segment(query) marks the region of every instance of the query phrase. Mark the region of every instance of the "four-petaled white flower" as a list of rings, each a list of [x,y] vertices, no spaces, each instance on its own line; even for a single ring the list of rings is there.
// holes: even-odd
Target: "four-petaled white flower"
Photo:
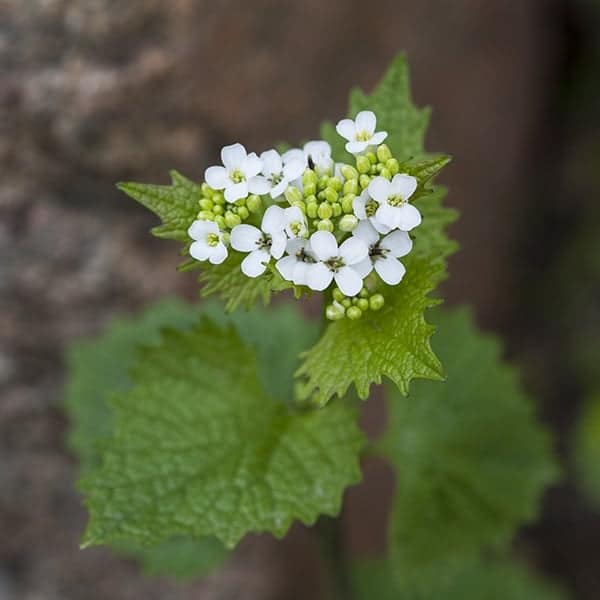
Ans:
[[[277,206],[271,206],[265,211],[261,225],[261,229],[245,224],[238,225],[231,230],[230,245],[236,250],[249,253],[241,263],[241,271],[249,277],[256,278],[264,272],[271,258],[279,259],[283,254],[286,246],[287,238],[284,228],[284,210]]]
[[[396,174],[390,182],[385,178],[380,176],[376,177],[369,183],[368,190],[369,196],[379,204],[375,214],[376,220],[392,229],[398,228],[405,231],[410,231],[421,223],[421,215],[417,208],[407,202],[415,191],[418,183],[416,178],[406,174]]]
[[[210,187],[216,190],[225,190],[224,194],[226,201],[231,203],[247,197],[249,193],[258,194],[265,194],[271,189],[266,179],[256,176],[261,172],[262,162],[255,152],[248,154],[242,144],[237,143],[222,148],[221,155],[223,166],[213,166],[206,169],[205,174],[205,180]]]
[[[390,285],[396,285],[401,281],[406,271],[404,265],[396,259],[407,255],[412,250],[412,241],[406,231],[396,230],[381,238],[379,234],[368,221],[361,221],[352,235],[362,241],[368,246],[369,252],[368,257],[354,267],[361,277],[365,277],[374,269],[383,281]]]
[[[308,231],[305,217],[301,209],[296,206],[295,206],[284,209],[279,208],[282,212],[283,225],[287,234],[290,238],[305,237]]]
[[[331,156],[332,150],[330,145],[324,141],[309,141],[303,147],[303,149],[291,149],[285,152],[282,156],[283,161],[286,165],[293,161],[301,161],[303,166],[303,170],[309,167],[313,168],[320,175],[333,172],[334,162]]]
[[[350,237],[339,246],[334,235],[326,231],[317,231],[310,237],[310,245],[317,262],[308,269],[306,275],[307,285],[314,290],[321,291],[327,288],[333,279],[344,295],[351,297],[356,295],[361,291],[363,279],[354,267],[368,256],[368,247],[363,241],[355,237]]]
[[[316,262],[316,260],[312,251],[309,240],[302,238],[295,238],[288,240],[286,248],[287,255],[278,260],[276,264],[276,268],[285,280],[291,281],[296,285],[307,285],[307,275],[310,269]]]
[[[361,195],[355,198],[352,205],[355,216],[361,221],[368,220],[375,229],[381,234],[385,234],[390,232],[392,228],[378,221],[376,214],[379,204],[373,199],[370,196],[366,188],[361,194]]]
[[[355,154],[359,154],[365,151],[370,146],[376,146],[384,142],[387,136],[387,131],[375,132],[376,126],[376,115],[371,111],[361,111],[357,115],[355,120],[349,119],[344,119],[338,122],[336,129],[338,133],[348,141],[345,146],[346,150],[350,153]]]
[[[223,242],[222,233],[216,223],[211,221],[195,220],[188,230],[188,234],[194,241],[191,245],[189,251],[190,255],[197,260],[202,261],[208,260],[213,264],[220,264],[226,259],[228,252],[226,247]]]
[[[305,162],[303,158],[298,157],[288,160],[284,163],[279,153],[275,149],[264,151],[259,158],[262,162],[262,176],[259,176],[260,180],[265,182],[270,192],[271,197],[275,199],[284,193],[288,186],[295,180],[300,178],[305,168]]]

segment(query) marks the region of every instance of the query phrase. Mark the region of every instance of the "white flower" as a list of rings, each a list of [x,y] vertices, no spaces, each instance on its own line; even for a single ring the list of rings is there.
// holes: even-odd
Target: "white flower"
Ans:
[[[385,234],[392,230],[391,228],[384,224],[378,221],[375,215],[379,206],[377,202],[370,197],[367,188],[361,194],[353,200],[353,210],[356,217],[361,221],[368,220],[375,229],[380,233]]]
[[[284,209],[279,209],[283,211],[283,218],[284,228],[287,234],[290,238],[305,237],[307,233],[306,219],[300,208],[295,206]]]
[[[404,265],[396,259],[408,254],[412,248],[412,241],[406,231],[396,230],[381,238],[378,232],[372,227],[368,221],[361,221],[352,234],[365,243],[369,249],[369,256],[354,267],[359,273],[361,277],[365,277],[374,269],[383,281],[390,285],[396,285],[401,281],[406,271]]]
[[[301,161],[303,165],[303,170],[309,167],[313,168],[320,175],[330,173],[334,166],[334,162],[331,156],[331,147],[326,141],[310,141],[305,144],[302,150],[298,149],[291,149],[287,151],[282,155],[283,163],[286,165],[292,161]]]
[[[376,126],[376,115],[371,111],[362,111],[357,114],[355,121],[348,119],[344,119],[338,122],[336,129],[338,133],[348,141],[345,147],[347,151],[353,154],[359,154],[363,152],[370,146],[376,146],[384,142],[387,136],[387,132],[375,132]]]
[[[271,206],[265,211],[261,225],[261,229],[245,224],[238,225],[231,230],[230,244],[236,250],[249,253],[242,262],[241,267],[242,272],[249,277],[256,277],[264,273],[271,257],[278,259],[283,255],[286,245],[287,238],[284,229],[284,210],[277,206]]]
[[[418,210],[413,205],[409,204],[408,200],[417,188],[417,179],[407,174],[396,174],[390,182],[384,177],[379,176],[372,179],[367,189],[369,194],[379,205],[375,214],[376,220],[392,229],[398,228],[405,231],[410,231],[421,223],[421,216]]]
[[[291,281],[296,285],[306,285],[308,270],[315,264],[316,260],[312,251],[309,240],[301,238],[295,238],[288,240],[286,248],[287,255],[277,261],[276,268],[285,280]]]
[[[261,171],[262,163],[258,156],[254,153],[247,154],[245,147],[241,144],[237,143],[222,148],[221,155],[223,166],[213,166],[206,169],[205,174],[205,180],[210,187],[216,190],[225,190],[224,196],[227,201],[231,203],[247,197],[249,193],[258,194],[264,194],[268,192],[270,187],[265,179],[257,176]]]
[[[262,162],[262,177],[259,176],[260,180],[266,182],[266,185],[269,189],[272,198],[276,198],[285,192],[290,183],[301,176],[305,168],[305,161],[297,157],[284,163],[281,156],[275,149],[264,151],[259,158]]]
[[[227,249],[223,242],[222,234],[217,224],[211,221],[195,220],[188,230],[188,235],[195,240],[191,245],[189,251],[190,255],[197,260],[202,261],[208,260],[213,264],[221,264],[226,258],[228,254]]]
[[[351,237],[344,241],[339,248],[335,237],[332,233],[324,231],[317,231],[310,237],[310,245],[317,262],[307,270],[306,278],[307,284],[311,289],[319,291],[327,289],[333,278],[343,294],[350,297],[358,294],[362,287],[362,278],[354,267],[368,256],[368,247],[363,241],[355,237]]]

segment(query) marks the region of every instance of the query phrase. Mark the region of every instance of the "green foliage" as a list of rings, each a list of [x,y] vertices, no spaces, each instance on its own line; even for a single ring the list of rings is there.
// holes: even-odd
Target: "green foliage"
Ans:
[[[414,387],[414,398],[402,399],[390,388],[390,425],[379,447],[397,470],[399,479],[391,517],[391,558],[405,578],[427,579],[439,570],[440,566],[479,552],[482,546],[498,545],[509,540],[516,527],[536,517],[540,497],[545,487],[557,479],[557,469],[551,458],[550,441],[547,432],[536,422],[533,407],[520,388],[516,370],[502,363],[500,346],[494,338],[477,333],[468,312],[467,311],[438,312],[436,316],[439,332],[434,339],[434,346],[445,364],[448,378],[445,383],[419,382]]]
[[[399,587],[393,567],[389,562],[373,560],[357,563],[353,570],[353,579],[357,600],[549,600],[561,600],[565,598],[564,594],[552,584],[532,575],[526,568],[515,562],[483,560],[469,561],[465,563],[457,570],[450,573],[437,572],[435,576],[430,578],[423,587]]]
[[[360,478],[357,455],[362,445],[362,437],[356,425],[356,412],[340,402],[320,411],[294,412],[267,396],[260,386],[254,354],[231,328],[224,329],[205,318],[188,332],[164,331],[160,345],[144,348],[131,374],[136,385],[128,392],[115,394],[110,402],[114,412],[113,438],[104,453],[103,467],[90,474],[82,484],[91,518],[83,541],[85,545],[131,539],[144,543],[155,543],[179,534],[195,536],[215,535],[231,547],[248,531],[271,531],[281,537],[296,518],[310,525],[320,513],[334,515],[339,511],[342,491]],[[284,344],[277,351],[287,351]]]
[[[125,193],[156,214],[162,221],[161,225],[152,229],[153,235],[160,238],[177,240],[185,243],[189,241],[187,230],[196,217],[199,210],[199,201],[202,195],[200,186],[175,171],[170,171],[172,183],[168,186],[130,182],[118,184],[118,188]]]
[[[584,405],[583,410],[579,418],[575,432],[574,457],[579,477],[589,498],[600,508],[600,395],[594,395]]]

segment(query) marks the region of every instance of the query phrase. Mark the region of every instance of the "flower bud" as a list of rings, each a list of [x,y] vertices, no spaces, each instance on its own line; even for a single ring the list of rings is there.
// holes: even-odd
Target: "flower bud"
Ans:
[[[219,227],[222,230],[226,228],[226,225],[224,217],[221,215],[217,215],[214,220],[215,222]]]
[[[200,199],[199,204],[201,210],[211,211],[212,210],[214,205],[212,201],[208,197],[204,197]]]
[[[350,299],[345,297],[341,302],[342,305],[346,308],[347,308],[351,307],[352,303]]]
[[[332,203],[336,202],[338,199],[338,194],[333,188],[329,187],[328,187],[323,191],[324,197],[324,198],[327,202]]]
[[[362,314],[362,313],[361,309],[356,306],[350,306],[346,311],[346,315],[349,319],[353,320],[357,320],[361,318]]]
[[[347,214],[353,213],[353,205],[354,199],[357,197],[353,194],[346,194],[342,199],[341,204],[343,212]]]
[[[326,318],[333,321],[339,320],[344,318],[345,311],[344,307],[339,304],[339,303],[334,301],[334,302],[326,307]]]
[[[306,213],[309,218],[313,219],[317,217],[318,209],[318,205],[315,198],[315,202],[310,202],[306,204]]]
[[[247,219],[249,216],[249,210],[244,206],[238,208],[237,215],[243,220]]]
[[[398,174],[400,169],[398,160],[394,158],[390,158],[386,163],[386,167],[390,172],[393,175]]]
[[[333,215],[333,210],[330,204],[326,202],[324,202],[319,205],[317,213],[320,219],[330,219]]]
[[[226,245],[229,245],[230,241],[230,233],[226,231],[224,231],[221,235],[223,243]]]
[[[341,173],[346,180],[358,179],[359,174],[357,170],[353,167],[351,165],[345,164],[341,166]]]
[[[392,176],[391,172],[385,167],[383,167],[380,172],[380,176],[381,176],[389,180],[391,180]]]
[[[319,190],[323,190],[328,186],[329,178],[327,175],[323,175],[319,180],[317,186]]]
[[[392,158],[392,154],[389,148],[386,144],[381,144],[377,149],[376,154],[377,158],[381,163],[385,163]]]
[[[371,151],[365,154],[366,157],[372,165],[374,165],[378,162],[376,154]]]
[[[304,188],[306,185],[313,184],[317,185],[316,184],[318,180],[318,178],[316,174],[313,170],[309,169],[306,169],[303,174],[302,177],[302,181]]]
[[[315,182],[304,183],[304,193],[305,197],[308,196],[316,194],[317,188],[317,186]]]
[[[359,298],[356,305],[362,312],[364,312],[368,310],[370,305],[368,300],[365,298]]]
[[[345,298],[344,294],[341,291],[338,287],[334,287],[332,294],[334,299],[338,302],[342,302]]]
[[[201,186],[201,191],[204,197],[211,198],[215,192],[205,181]]]
[[[357,226],[359,221],[358,221],[357,217],[352,214],[345,214],[340,220],[338,226],[341,231],[346,232],[352,232]]]
[[[258,195],[252,194],[247,198],[246,205],[247,209],[252,213],[256,213],[261,209],[262,205],[262,198]]]
[[[327,231],[332,233],[334,230],[334,226],[331,220],[329,219],[323,219],[318,222],[317,229],[320,231]]]
[[[200,220],[207,221],[211,221],[213,220],[215,215],[214,215],[212,211],[202,210],[198,212],[197,218]]]
[[[225,199],[223,194],[224,193],[220,191],[218,192],[214,192],[211,198],[213,202],[213,203],[223,205],[225,204]]]
[[[216,215],[220,215],[224,213],[224,209],[223,205],[220,205],[218,204],[213,206],[212,212]]]
[[[363,286],[359,293],[359,297],[364,298],[368,298],[370,294],[369,295],[369,290],[365,287]]]
[[[361,174],[360,178],[359,179],[359,183],[362,189],[363,189],[367,188],[371,180],[369,176],[365,174]]]
[[[328,183],[328,187],[331,188],[337,192],[339,192],[342,188],[342,181],[337,177],[330,177]]]
[[[299,189],[294,186],[288,186],[284,193],[286,199],[290,205],[294,205],[294,203],[299,202],[303,200],[303,193]]]
[[[374,294],[369,300],[369,305],[371,309],[375,311],[379,310],[384,306],[385,302],[384,297],[380,294]]]
[[[368,172],[371,168],[371,164],[368,158],[363,155],[359,155],[356,159],[356,164],[358,172],[363,174]]]
[[[234,214],[233,212],[229,211],[227,211],[224,216],[227,227],[232,229],[236,226],[241,224],[242,220],[238,214]]]
[[[335,217],[339,217],[342,213],[342,208],[340,203],[339,202],[335,202],[331,204],[331,205],[333,212],[333,216]]]
[[[359,187],[358,178],[354,179],[350,179],[345,182],[343,186],[343,193],[346,194],[357,194],[359,189]]]

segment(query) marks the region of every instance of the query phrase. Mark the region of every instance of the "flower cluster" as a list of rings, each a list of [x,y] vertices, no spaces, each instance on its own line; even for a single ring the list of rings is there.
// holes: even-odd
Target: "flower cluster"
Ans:
[[[226,260],[230,250],[247,254],[240,265],[244,275],[254,278],[275,272],[294,285],[322,291],[332,287],[332,302],[326,308],[326,317],[335,320],[345,317],[357,319],[367,310],[379,310],[385,303],[380,284],[397,285],[405,275],[405,266],[398,260],[412,251],[412,241],[408,233],[422,222],[419,210],[409,202],[419,185],[416,178],[401,171],[401,165],[384,143],[388,133],[376,131],[376,115],[369,111],[361,111],[354,120],[344,119],[337,124],[337,132],[347,140],[346,150],[355,156],[355,165],[334,162],[329,144],[323,141],[310,141],[301,149],[292,149],[281,154],[272,148],[260,154],[250,153],[239,143],[224,147],[221,153],[222,165],[206,168],[198,216],[187,232],[193,241],[188,251],[196,260],[219,264]]]

